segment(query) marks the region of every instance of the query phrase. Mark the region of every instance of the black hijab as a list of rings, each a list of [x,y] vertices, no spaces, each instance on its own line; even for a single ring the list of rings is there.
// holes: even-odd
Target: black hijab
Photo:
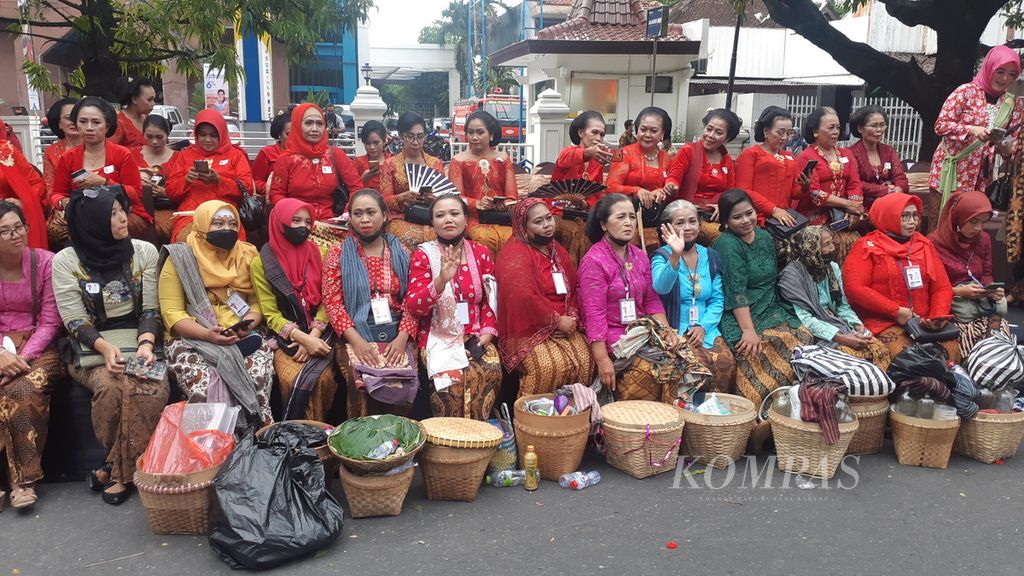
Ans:
[[[134,248],[129,237],[122,240],[115,240],[112,235],[111,222],[111,214],[114,202],[118,202],[127,213],[130,209],[130,204],[121,185],[88,188],[72,192],[65,214],[71,243],[80,260],[89,271],[104,272],[119,272],[125,265],[129,264],[134,254]]]

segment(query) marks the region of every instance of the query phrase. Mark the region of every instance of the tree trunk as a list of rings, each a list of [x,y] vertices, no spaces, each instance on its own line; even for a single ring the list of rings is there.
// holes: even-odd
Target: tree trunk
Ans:
[[[83,92],[88,96],[97,96],[113,103],[118,103],[120,97],[117,88],[123,75],[119,64],[112,59],[106,58],[89,58],[82,63],[82,67],[86,80]]]

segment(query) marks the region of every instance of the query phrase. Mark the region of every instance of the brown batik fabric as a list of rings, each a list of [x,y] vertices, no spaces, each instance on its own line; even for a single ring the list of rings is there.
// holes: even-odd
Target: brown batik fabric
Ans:
[[[332,362],[322,371],[314,386],[305,410],[305,419],[321,422],[326,422],[326,414],[331,409],[338,387],[335,368]],[[274,366],[277,373],[282,405],[287,406],[298,377],[305,364],[296,361],[282,350],[278,349],[274,354]]]
[[[469,366],[462,371],[462,382],[456,382],[441,392],[436,391],[431,383],[432,392],[430,401],[434,417],[460,417],[481,420],[488,419],[500,389],[502,373],[499,355],[496,346],[492,343],[486,347],[485,352],[479,360],[470,359]]]
[[[213,369],[198,350],[190,346],[181,339],[174,339],[167,342],[165,349],[165,356],[183,394],[192,402],[206,402]],[[259,417],[262,422],[269,423],[273,421],[270,405],[270,395],[274,374],[274,359],[273,352],[265,339],[260,348],[245,358],[245,365],[256,386],[256,394],[259,407]]]
[[[590,349],[585,336],[578,331],[572,337],[566,338],[553,336],[537,345],[523,359],[517,368],[520,375],[520,383],[519,396],[553,393],[559,387],[576,383],[582,383],[589,386],[593,378],[593,372]]]
[[[46,441],[48,426],[50,397],[54,387],[66,374],[66,367],[59,359],[55,349],[51,347],[30,364],[32,370],[0,386],[0,453],[5,452],[10,480],[14,484],[28,484],[42,479],[41,457]]]

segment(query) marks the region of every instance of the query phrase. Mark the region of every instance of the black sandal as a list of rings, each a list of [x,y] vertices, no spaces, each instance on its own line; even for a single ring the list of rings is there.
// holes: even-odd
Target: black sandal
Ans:
[[[134,486],[131,484],[124,484],[125,488],[123,491],[115,493],[109,493],[105,491],[101,493],[102,498],[105,503],[115,506],[117,506],[128,500],[134,490]],[[112,481],[110,485],[115,484]]]
[[[87,484],[89,485],[90,489],[96,492],[101,492],[114,483],[112,480],[109,480],[110,475],[112,471],[112,467],[110,463],[104,463],[101,467],[95,470],[90,470],[87,476]],[[108,473],[108,481],[104,483],[99,480],[98,475],[100,471]]]

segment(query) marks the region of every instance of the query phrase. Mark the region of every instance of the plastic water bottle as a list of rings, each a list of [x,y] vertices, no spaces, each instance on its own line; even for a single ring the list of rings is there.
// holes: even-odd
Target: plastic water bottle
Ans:
[[[533,445],[528,445],[527,450],[523,457],[525,475],[523,484],[526,491],[533,491],[538,489],[540,478],[539,463],[537,454],[535,453]]]
[[[896,410],[900,413],[907,416],[915,416],[917,412],[917,403],[909,394],[909,392],[905,390],[901,395],[897,401]]]
[[[995,396],[994,409],[999,412],[1006,413],[1012,412],[1018,395],[1017,389],[1010,387],[998,392]]]
[[[581,490],[591,485],[599,483],[601,479],[600,472],[596,470],[586,473],[580,471],[564,474],[559,478],[559,483],[562,488],[570,488],[574,490]]]
[[[924,419],[933,419],[935,410],[935,401],[929,397],[925,396],[917,401],[916,408],[916,417]]]
[[[400,444],[400,443],[396,438],[383,443],[369,452],[367,455],[367,459],[374,460],[378,460],[386,458],[395,452]]]
[[[524,483],[526,478],[526,470],[503,470],[494,475],[489,475],[485,478],[487,483],[495,487],[507,487],[520,485]]]

